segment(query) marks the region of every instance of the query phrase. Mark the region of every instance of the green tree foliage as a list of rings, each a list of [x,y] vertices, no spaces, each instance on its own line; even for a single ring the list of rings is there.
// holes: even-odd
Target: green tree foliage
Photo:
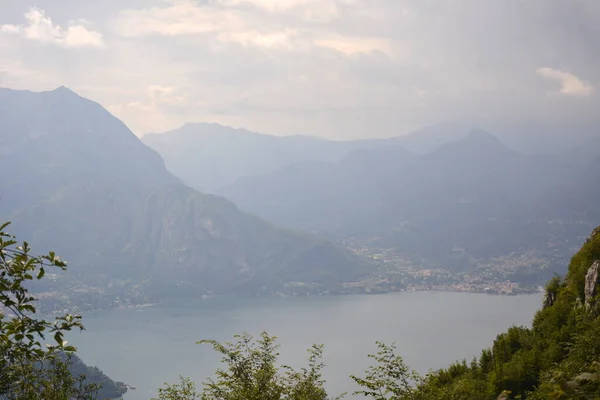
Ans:
[[[42,279],[49,268],[66,269],[66,264],[52,252],[41,256],[32,256],[28,243],[18,244],[13,236],[5,232],[8,223],[0,226],[0,399],[50,400],[91,399],[96,398],[98,386],[86,384],[84,376],[75,378],[71,372],[71,354],[76,350],[64,340],[64,334],[73,329],[83,329],[80,317],[69,314],[58,316],[52,322],[36,316],[36,298],[32,296],[27,288],[29,282]]]
[[[157,398],[153,398],[152,400],[194,400],[200,398],[200,394],[197,392],[195,383],[188,378],[182,377],[180,375],[180,382],[175,384],[170,384],[166,383],[164,388],[160,388],[158,391],[159,395]]]
[[[299,370],[286,366],[277,366],[279,344],[275,343],[277,339],[264,332],[257,339],[246,333],[234,336],[235,342],[220,343],[213,340],[204,340],[197,343],[211,345],[213,349],[222,355],[222,361],[226,368],[217,370],[215,378],[205,382],[201,393],[197,392],[194,384],[186,378],[182,378],[180,383],[172,385],[166,384],[165,388],[159,389],[159,396],[156,400],[192,400],[196,399],[209,400],[327,400],[328,396],[323,386],[324,382],[321,372],[324,366],[322,359],[322,346],[314,345],[309,351],[308,366]]]
[[[6,391],[0,392],[0,399],[13,400],[93,400],[98,398],[100,386],[87,383],[87,377],[84,375],[77,376],[72,373],[70,356],[48,356],[42,364],[38,365],[34,363],[24,364],[17,370],[13,370],[19,374],[19,378]]]
[[[504,333],[498,335],[491,348],[483,351],[480,357],[469,364],[465,362],[452,364],[449,368],[430,373],[417,390],[429,398],[452,399],[577,399],[600,398],[600,382],[598,378],[598,361],[600,357],[600,322],[598,307],[592,308],[584,306],[584,287],[585,275],[592,264],[600,258],[600,231],[596,230],[572,259],[567,276],[563,279],[556,276],[547,283],[543,308],[535,315],[531,329],[523,327],[511,327]]]
[[[381,342],[376,342],[379,350],[376,354],[371,354],[367,356],[375,361],[375,365],[370,366],[365,372],[365,377],[350,376],[352,380],[362,388],[353,394],[377,400],[395,400],[404,399],[415,400],[423,398],[416,390],[416,385],[420,385],[424,379],[415,371],[410,370],[401,357],[395,354],[395,345],[387,345]]]

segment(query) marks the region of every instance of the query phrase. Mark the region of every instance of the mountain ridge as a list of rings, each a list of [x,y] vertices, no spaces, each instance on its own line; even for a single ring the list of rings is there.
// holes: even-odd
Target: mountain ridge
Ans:
[[[235,205],[218,196],[202,194],[184,185],[166,169],[160,156],[141,142],[125,125],[96,103],[87,100],[66,89],[40,93],[2,92],[0,100],[0,143],[7,143],[0,165],[4,170],[21,172],[0,177],[0,185],[3,189],[0,211],[2,218],[12,220],[16,235],[30,238],[37,248],[52,248],[71,262],[74,279],[55,283],[63,288],[94,288],[108,294],[134,297],[143,300],[159,300],[171,292],[178,296],[194,296],[206,293],[251,293],[295,290],[285,285],[292,281],[326,287],[369,273],[370,263],[322,239],[278,227],[257,217],[239,211]],[[320,260],[313,256],[316,252],[324,255]],[[14,96],[23,98],[16,102],[10,100]]]
[[[142,136],[142,141],[160,153],[165,160],[167,168],[187,184],[203,192],[215,193],[238,180],[245,177],[272,173],[288,165],[299,162],[338,162],[354,151],[380,148],[403,145],[413,152],[428,152],[455,138],[461,138],[465,135],[452,125],[446,125],[427,127],[408,135],[381,139],[368,139],[353,141],[331,141],[315,137],[299,135],[291,136],[276,136],[253,132],[243,128],[233,128],[218,124],[204,123],[188,123],[177,129],[163,133]]]
[[[486,131],[472,130],[456,141],[443,144],[432,152],[424,154],[409,153],[400,145],[357,150],[338,163],[318,164],[308,162],[304,169],[295,163],[295,169],[283,168],[274,173],[243,178],[218,192],[238,204],[241,208],[283,225],[323,233],[342,240],[369,243],[377,236],[380,247],[396,249],[412,258],[429,260],[424,265],[463,269],[470,265],[487,264],[498,258],[510,258],[505,261],[510,266],[511,257],[531,257],[531,265],[545,264],[539,283],[548,278],[548,272],[563,267],[573,248],[568,244],[582,237],[591,224],[600,223],[600,219],[591,204],[598,190],[586,183],[594,179],[593,157],[588,161],[571,153],[552,155],[518,153]],[[577,205],[578,215],[569,212],[569,204]]]

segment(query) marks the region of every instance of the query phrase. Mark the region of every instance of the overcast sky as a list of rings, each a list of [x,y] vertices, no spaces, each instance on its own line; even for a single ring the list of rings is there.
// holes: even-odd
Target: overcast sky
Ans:
[[[0,86],[19,89],[46,90],[63,85],[104,105],[139,135],[176,128],[189,120],[215,122],[275,134],[309,134],[336,139],[398,135],[417,127],[441,121],[457,121],[484,127],[510,126],[514,124],[544,126],[598,126],[600,115],[600,0],[165,0],[35,0],[0,0]]]

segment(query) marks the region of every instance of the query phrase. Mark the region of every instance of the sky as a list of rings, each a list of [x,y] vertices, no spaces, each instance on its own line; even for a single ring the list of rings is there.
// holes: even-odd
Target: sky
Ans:
[[[336,140],[393,136],[436,122],[449,121],[498,130],[563,132],[590,132],[600,125],[600,1],[594,0],[102,0],[0,0],[0,87],[45,91],[64,85],[83,96],[97,101],[126,123],[137,135],[174,129],[187,122],[214,122],[277,135],[307,134]]]

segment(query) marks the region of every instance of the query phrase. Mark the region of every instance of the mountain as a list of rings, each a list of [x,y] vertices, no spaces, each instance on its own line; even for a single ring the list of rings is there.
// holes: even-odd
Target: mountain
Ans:
[[[338,162],[354,151],[399,146],[403,146],[415,152],[429,152],[448,142],[465,136],[467,132],[452,124],[443,124],[426,127],[409,135],[383,139],[351,141],[329,141],[307,136],[291,136],[281,137],[261,134],[242,129],[236,129],[216,124],[198,123],[200,124],[187,124],[176,130],[158,134],[150,134],[143,137],[143,142],[160,153],[166,162],[167,168],[187,184],[202,192],[214,193],[240,179],[252,176],[270,174],[296,163]]]
[[[0,89],[0,167],[5,171],[19,171],[13,174],[5,174],[2,178],[2,207],[26,206],[39,199],[42,193],[66,186],[80,179],[122,181],[134,180],[146,184],[177,182],[178,180],[165,170],[163,161],[159,155],[142,144],[122,123],[96,104],[81,98],[66,88],[62,87],[53,91],[38,93]],[[33,178],[35,183],[26,182]]]
[[[482,195],[481,179],[485,177],[490,190],[494,191],[509,178],[513,182],[515,177],[500,176],[494,177],[492,172],[500,160],[505,160],[507,164],[515,164],[519,156],[487,133],[474,131],[467,138],[446,145],[430,154],[418,155],[398,145],[352,152],[339,163],[298,163],[271,174],[245,178],[223,189],[220,193],[231,199],[242,207],[279,223],[295,226],[284,218],[288,215],[304,223],[301,228],[319,230],[334,226],[329,220],[334,219],[335,210],[344,215],[339,219],[346,226],[340,226],[338,232],[351,232],[350,225],[358,219],[375,224],[384,223],[395,223],[395,220],[430,214],[433,207],[449,207],[455,204],[475,203],[473,196]],[[318,210],[328,206],[330,211],[322,213]],[[380,227],[375,227],[373,234],[381,231]],[[278,211],[285,206],[285,213]],[[446,209],[440,209],[441,215]],[[310,225],[311,221],[318,225]]]
[[[473,128],[464,124],[454,123],[436,123],[438,124],[428,125],[402,136],[393,137],[384,139],[366,140],[361,141],[364,143],[370,143],[375,146],[401,145],[413,152],[421,154],[431,153],[446,144],[465,138]]]
[[[76,378],[85,377],[84,384],[89,385],[96,385],[99,387],[97,395],[97,398],[102,399],[120,399],[123,394],[127,392],[128,386],[122,382],[115,382],[103,373],[99,368],[87,366],[76,354],[69,354],[68,359],[69,369],[72,376]],[[62,357],[66,360],[66,357]]]
[[[525,155],[512,150],[492,135],[482,130],[473,130],[460,139],[443,144],[428,154],[416,154],[399,145],[350,152],[341,162],[319,163],[298,163],[271,174],[244,178],[222,189],[219,193],[232,200],[243,209],[280,224],[330,235],[339,239],[357,239],[363,243],[376,241],[379,246],[393,248],[416,259],[425,260],[424,265],[463,270],[504,257],[531,257],[531,263],[548,269],[541,280],[554,268],[560,268],[573,250],[572,244],[582,237],[592,224],[600,223],[593,201],[600,192],[593,184],[597,170],[591,159],[574,162],[577,157],[570,155]],[[578,209],[578,215],[569,214],[569,209]]]
[[[370,218],[381,209],[386,198],[385,194],[390,189],[387,183],[395,179],[405,166],[417,156],[400,146],[391,146],[372,150],[356,150],[337,163],[316,162],[312,163],[307,162],[292,164],[268,175],[253,176],[241,179],[220,191],[223,196],[238,202],[242,207],[277,223],[323,233],[334,233],[347,230],[364,216]]]
[[[338,147],[337,143],[304,136],[279,137],[260,134],[241,129],[236,129],[216,124],[187,124],[177,130],[165,133],[145,135],[142,139],[148,146],[158,151],[166,161],[169,170],[181,178],[187,184],[203,192],[214,193],[217,189],[245,176],[265,174],[275,171],[291,163],[302,161],[322,161],[339,159],[345,152],[345,144]]]
[[[464,252],[474,259],[487,259],[504,256],[515,251],[526,251],[538,245],[538,232],[530,223],[533,215],[529,210],[558,182],[564,181],[572,172],[562,166],[555,157],[534,155],[528,156],[513,151],[487,132],[476,130],[461,140],[447,144],[435,151],[418,158],[394,183],[388,183],[397,190],[389,197],[388,205],[384,212],[388,217],[384,226],[376,229],[388,231],[387,242],[406,251],[415,251],[420,255],[434,256],[442,262],[451,263],[451,254],[457,251]],[[473,262],[461,258],[456,262],[464,264]]]
[[[256,293],[266,291],[288,291],[291,282],[328,286],[356,278],[368,272],[370,265],[353,254],[319,238],[279,228],[259,218],[239,211],[235,205],[220,197],[199,193],[183,184],[166,170],[160,156],[137,139],[125,125],[96,103],[80,97],[65,87],[49,92],[38,93],[0,89],[0,167],[4,172],[0,178],[0,216],[13,222],[12,228],[17,236],[30,238],[36,248],[51,248],[70,262],[69,278],[55,284],[76,288],[78,293],[101,292],[105,294],[135,296],[148,300],[158,300],[173,296],[199,295],[205,293]]]
[[[547,194],[545,202],[539,205],[538,212],[557,222],[562,224],[566,221],[575,221],[579,224],[585,224],[589,221],[596,221],[600,219],[600,211],[597,206],[600,202],[600,190],[595,182],[600,182],[600,149],[596,156],[590,156],[588,160],[578,157],[576,162],[582,164],[571,177],[556,185]]]

